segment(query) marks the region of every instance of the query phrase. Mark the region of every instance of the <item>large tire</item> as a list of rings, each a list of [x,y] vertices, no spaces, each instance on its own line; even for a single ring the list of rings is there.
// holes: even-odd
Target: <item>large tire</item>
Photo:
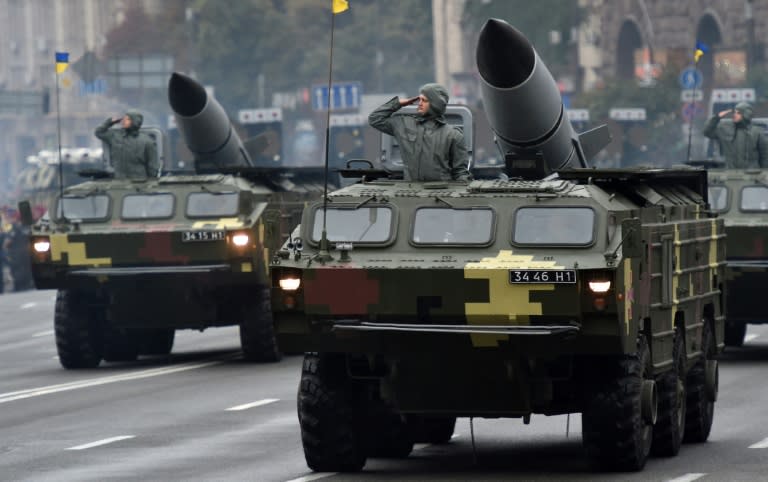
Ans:
[[[100,364],[102,357],[102,348],[100,327],[97,320],[92,319],[83,295],[71,290],[59,290],[56,297],[54,320],[54,327],[57,349],[60,362],[63,367],[69,369],[95,368]]]
[[[321,472],[356,472],[361,470],[367,461],[364,440],[354,406],[355,395],[346,374],[346,368],[343,357],[326,354],[319,354],[306,353],[304,358],[297,402],[302,441],[306,462],[310,469]]]
[[[243,319],[240,324],[240,337],[244,360],[258,362],[276,362],[282,360],[282,354],[277,344],[271,307],[270,288],[263,288],[259,293],[255,302],[244,308]]]
[[[643,468],[649,455],[653,432],[652,422],[643,416],[642,400],[644,383],[652,379],[652,371],[650,354],[645,338],[641,336],[637,342],[637,354],[620,358],[608,366],[603,380],[588,402],[582,415],[583,445],[592,464],[601,469],[624,471],[637,471]]]
[[[408,425],[401,415],[388,408],[381,402],[369,403],[369,409],[364,421],[363,430],[367,438],[367,454],[372,457],[397,458],[404,458],[409,456],[413,449],[414,445],[413,435]]]
[[[451,440],[455,429],[456,417],[432,417],[417,415],[409,415],[407,419],[410,428],[415,442],[420,443],[442,444],[447,443]]]
[[[166,329],[159,329],[141,332],[138,336],[140,337],[139,342],[139,354],[146,355],[167,355],[171,353],[175,338],[175,330],[171,328]]]
[[[725,325],[724,342],[726,346],[739,347],[743,346],[745,339],[747,328],[747,324],[744,322],[730,322],[726,321]]]
[[[654,437],[652,447],[653,454],[659,456],[674,456],[678,454],[684,436],[686,415],[686,364],[685,341],[682,332],[679,328],[674,334],[673,357],[673,364],[670,370],[658,376],[657,381],[659,402],[658,407],[658,418],[654,428]]]
[[[707,363],[716,359],[717,351],[712,325],[706,323],[703,328],[701,347],[702,347],[702,354],[690,371],[686,379],[687,388],[686,411],[684,442],[701,443],[708,439],[713,421],[715,397],[707,392],[706,367]],[[717,368],[715,364],[715,394],[717,391]]]
[[[136,332],[130,330],[118,329],[105,323],[103,343],[103,357],[105,361],[112,362],[136,361],[139,351],[139,345]]]

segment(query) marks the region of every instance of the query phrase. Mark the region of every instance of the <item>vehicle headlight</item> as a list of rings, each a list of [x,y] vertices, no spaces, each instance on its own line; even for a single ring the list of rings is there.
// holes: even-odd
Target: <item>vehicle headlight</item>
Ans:
[[[45,238],[40,238],[33,241],[33,248],[36,253],[45,253],[49,252],[51,243],[50,243],[49,239]]]
[[[248,245],[250,238],[248,234],[246,233],[237,233],[232,236],[232,242],[235,246],[239,247],[243,247]]]
[[[605,293],[609,290],[611,285],[611,281],[589,281],[588,285],[590,289],[593,293]]]
[[[279,284],[280,288],[286,291],[294,291],[298,289],[300,285],[301,281],[299,278],[291,277],[288,277],[279,279]]]

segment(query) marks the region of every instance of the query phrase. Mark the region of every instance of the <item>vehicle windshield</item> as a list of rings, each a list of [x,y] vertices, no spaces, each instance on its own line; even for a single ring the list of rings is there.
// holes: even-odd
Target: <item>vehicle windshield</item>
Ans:
[[[717,211],[726,211],[728,204],[728,188],[724,186],[709,186],[708,191],[708,196],[710,205],[712,210]]]
[[[393,216],[392,209],[388,207],[367,207],[356,208],[329,208],[326,217],[326,229],[328,241],[335,242],[372,243],[382,243],[388,241],[392,234],[392,220]],[[312,240],[318,243],[321,239],[323,222],[323,208],[315,210],[312,236]]]
[[[742,189],[741,196],[741,203],[740,208],[744,211],[768,211],[768,187],[762,186],[747,186]]]
[[[591,208],[583,207],[537,207],[533,208],[521,208],[516,211],[514,223],[513,242],[517,244],[532,245],[569,245],[584,246],[593,243],[594,232],[595,214]]]
[[[450,244],[483,245],[490,243],[493,239],[494,221],[493,211],[489,208],[456,209],[446,208],[421,208],[416,211],[413,222],[412,241],[417,244]]]
[[[235,216],[238,214],[238,209],[239,193],[235,192],[222,192],[218,193],[212,192],[198,192],[189,194],[187,199],[186,214],[189,218],[200,217],[212,217]]]
[[[174,205],[174,196],[169,193],[161,193],[157,194],[142,194],[126,195],[123,199],[121,215],[123,219],[159,219],[168,218],[173,215]]]
[[[67,196],[61,198],[57,204],[57,218],[65,217],[69,219],[79,219],[84,221],[91,220],[102,220],[108,218],[109,208],[109,197],[104,194],[96,194],[98,195],[81,196],[83,197]]]

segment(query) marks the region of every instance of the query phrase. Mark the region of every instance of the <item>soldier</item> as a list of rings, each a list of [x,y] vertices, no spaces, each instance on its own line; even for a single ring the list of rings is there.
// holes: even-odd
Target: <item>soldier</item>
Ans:
[[[106,144],[110,151],[110,157],[116,178],[140,178],[157,177],[159,169],[156,144],[147,134],[140,131],[143,120],[143,115],[135,111],[128,111],[124,116],[108,118],[103,124],[96,128],[94,134]],[[120,122],[122,129],[110,129],[110,127]]]
[[[7,254],[8,263],[13,281],[13,291],[22,291],[34,288],[34,284],[31,269],[31,262],[29,248],[29,230],[21,224],[18,212],[13,212],[11,216],[12,221],[11,228],[6,234],[4,242],[4,249]]]
[[[467,181],[471,179],[468,169],[468,155],[462,132],[446,123],[444,115],[449,97],[446,88],[434,82],[421,87],[420,95],[406,99],[395,97],[378,108],[369,115],[369,124],[377,130],[395,137],[399,143],[405,167],[404,176],[406,180],[419,181],[435,181],[454,180]],[[416,115],[392,115],[402,107],[418,103]]]
[[[761,128],[751,123],[753,113],[752,106],[745,102],[740,102],[732,109],[724,110],[713,116],[708,120],[703,131],[705,136],[719,142],[720,148],[726,162],[726,167],[735,168],[768,167],[768,140]],[[732,120],[720,120],[732,112]]]

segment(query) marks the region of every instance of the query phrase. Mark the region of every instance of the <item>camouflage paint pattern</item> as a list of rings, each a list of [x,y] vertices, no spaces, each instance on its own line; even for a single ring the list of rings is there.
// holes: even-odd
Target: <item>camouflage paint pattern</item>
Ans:
[[[305,210],[302,223],[291,236],[304,240],[303,253],[285,247],[272,260],[273,308],[279,340],[286,350],[348,353],[379,357],[397,367],[396,374],[383,379],[397,406],[403,411],[442,410],[465,414],[563,413],[576,410],[573,400],[538,400],[533,387],[533,374],[550,384],[577,383],[591,357],[634,352],[639,331],[650,334],[654,370],[660,373],[670,368],[675,324],[686,330],[687,353],[692,357],[699,352],[703,321],[708,318],[715,327],[718,346],[722,347],[723,326],[722,285],[725,261],[724,225],[720,219],[704,216],[703,194],[671,182],[659,182],[643,177],[642,189],[631,182],[525,181],[474,181],[469,184],[423,184],[400,181],[377,181],[349,186],[330,194],[329,207],[389,207],[395,212],[391,240],[377,244],[353,243],[347,261],[338,250],[331,250],[333,261],[318,261],[318,246],[310,237],[315,215],[322,216],[319,202]],[[587,207],[595,212],[594,240],[585,246],[519,245],[512,242],[513,219],[517,209],[528,207]],[[495,212],[494,238],[487,246],[413,244],[413,215],[419,207],[447,207],[460,209],[491,207]],[[576,283],[511,284],[510,269],[576,270]],[[622,220],[640,219],[640,256],[623,256]],[[301,288],[294,292],[279,289],[279,278],[300,276]],[[591,280],[612,281],[608,293],[592,293],[588,285]],[[561,381],[554,373],[566,358],[572,373]],[[433,380],[450,371],[451,389]]]
[[[50,241],[50,251],[42,254],[33,252],[33,271],[37,288],[87,290],[107,305],[110,318],[119,325],[145,327],[200,328],[238,323],[240,312],[260,286],[270,286],[268,261],[271,253],[281,245],[290,224],[297,222],[306,202],[317,198],[322,186],[315,184],[300,185],[290,192],[277,192],[267,186],[236,176],[216,174],[204,175],[167,176],[151,180],[93,180],[68,188],[64,196],[85,198],[106,195],[109,199],[108,215],[102,219],[78,220],[52,219],[57,200],[53,200],[45,217],[31,228],[31,241],[46,239]],[[126,219],[121,216],[123,201],[127,195],[169,193],[175,201],[172,215],[159,219]],[[187,217],[186,203],[189,193],[232,193],[238,196],[236,214]],[[203,241],[183,241],[184,234],[189,233],[221,232],[220,238]],[[232,243],[232,235],[247,232],[250,241],[240,248]]]
[[[728,321],[755,324],[768,323],[768,312],[762,302],[763,288],[768,282],[768,185],[768,171],[759,169],[714,169],[709,171],[710,189],[710,204],[724,220],[727,237],[727,260],[726,279],[728,287],[727,309]],[[754,195],[750,198],[744,199],[744,188],[751,188]]]

